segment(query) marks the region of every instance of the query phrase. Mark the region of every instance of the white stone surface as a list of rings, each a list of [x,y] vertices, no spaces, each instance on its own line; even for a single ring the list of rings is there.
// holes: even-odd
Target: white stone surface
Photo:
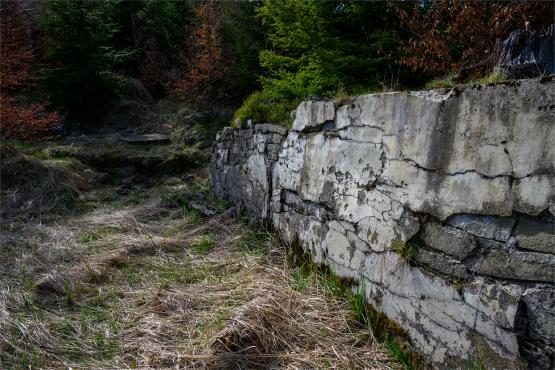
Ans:
[[[335,102],[331,101],[317,101],[309,100],[301,103],[296,110],[295,119],[293,123],[293,130],[298,131],[302,131],[311,128],[317,128],[318,126],[323,124],[327,121],[333,121],[335,117]]]
[[[316,262],[328,264],[338,275],[355,279],[364,285],[368,301],[407,330],[416,348],[427,356],[436,367],[446,369],[465,367],[468,361],[480,357],[491,369],[519,369],[527,366],[544,368],[555,348],[552,324],[555,308],[544,302],[554,297],[555,259],[552,246],[555,205],[555,82],[541,83],[537,80],[524,80],[507,84],[466,86],[459,89],[459,93],[390,93],[361,96],[342,106],[328,101],[306,101],[297,108],[292,132],[287,133],[266,128],[253,134],[225,131],[218,137],[211,167],[212,186],[217,193],[253,210],[252,214],[271,223],[286,242],[300,245]],[[409,265],[392,247],[410,243],[421,249],[417,265]],[[245,197],[263,199],[249,204]],[[528,333],[518,340],[518,332]]]

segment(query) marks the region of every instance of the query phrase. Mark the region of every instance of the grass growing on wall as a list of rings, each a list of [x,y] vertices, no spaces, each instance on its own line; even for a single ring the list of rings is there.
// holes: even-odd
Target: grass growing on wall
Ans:
[[[267,95],[262,92],[255,92],[246,98],[242,106],[235,112],[232,123],[232,127],[237,128],[244,128],[249,119],[256,123],[271,123],[281,125],[289,128],[292,124],[291,113],[301,101],[299,100],[288,100],[281,98],[277,99]]]
[[[425,84],[425,89],[435,89],[453,87],[455,83],[454,81],[455,77],[454,73],[449,75],[443,78],[437,78],[430,81]]]
[[[412,264],[417,251],[417,246],[415,243],[411,242],[404,243],[399,240],[394,241],[392,246],[392,250],[400,256],[406,263]]]
[[[496,70],[492,72],[481,78],[480,78],[473,82],[481,84],[486,84],[497,83],[502,82],[507,80],[507,76],[504,72],[499,70]]]

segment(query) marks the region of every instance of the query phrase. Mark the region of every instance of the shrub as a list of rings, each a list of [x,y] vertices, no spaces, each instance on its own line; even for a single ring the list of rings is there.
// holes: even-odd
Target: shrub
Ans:
[[[208,1],[204,4],[199,4],[196,9],[197,26],[194,30],[189,52],[191,54],[188,61],[189,67],[182,80],[177,81],[175,91],[179,95],[189,99],[200,100],[213,95],[213,91],[226,74],[229,66],[225,63],[221,39],[221,17],[217,3]]]
[[[145,0],[141,1],[125,1],[121,3],[119,11],[119,23],[122,27],[122,31],[117,36],[121,49],[131,44],[138,50],[126,64],[129,70],[138,70],[140,80],[149,90],[156,97],[164,96],[176,81],[175,70],[183,53],[189,55],[189,51],[183,41],[183,33],[187,34],[194,14],[194,5],[192,1],[172,1]]]
[[[2,137],[13,138],[20,138],[31,139],[46,138],[52,135],[54,127],[59,123],[59,116],[57,112],[48,112],[45,105],[36,103],[18,102],[10,97],[4,96],[0,96],[0,126]]]
[[[259,2],[241,1],[208,1],[206,2],[196,2],[195,14],[184,35],[176,69],[177,76],[174,82],[174,92],[188,101],[200,104],[212,103],[216,101],[232,101],[236,103],[257,87],[258,53],[264,43],[265,34],[262,30],[259,19],[255,17],[255,9]]]
[[[339,84],[343,84],[353,90],[379,86],[386,76],[396,75],[400,72],[396,64],[399,42],[395,30],[396,22],[387,2],[375,2],[345,1],[339,2],[308,0],[283,1],[267,0],[258,9],[258,13],[263,22],[271,29],[268,37],[272,47],[260,52],[260,64],[266,72],[261,79],[264,91],[275,96],[282,96],[289,99],[302,98],[312,94],[327,96],[333,96]]]

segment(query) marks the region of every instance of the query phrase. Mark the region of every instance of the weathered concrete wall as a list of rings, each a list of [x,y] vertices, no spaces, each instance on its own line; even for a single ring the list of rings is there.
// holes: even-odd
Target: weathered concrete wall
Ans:
[[[440,369],[466,368],[468,360],[482,358],[490,369],[553,368],[555,347],[555,83],[525,80],[507,85],[465,87],[448,92],[390,93],[362,96],[341,104],[329,101],[305,101],[298,107],[292,130],[288,133],[276,126],[260,125],[244,130],[225,129],[218,136],[210,169],[211,182],[216,193],[243,207],[254,218],[271,222],[287,242],[300,244],[317,262],[327,264],[340,276],[353,278],[364,284],[367,299],[377,309],[406,328],[415,347],[423,353]],[[416,254],[410,264],[396,251],[404,244],[416,245]]]

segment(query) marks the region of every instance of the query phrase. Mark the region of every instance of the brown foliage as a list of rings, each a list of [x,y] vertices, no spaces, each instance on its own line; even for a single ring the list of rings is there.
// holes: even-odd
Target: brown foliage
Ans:
[[[31,79],[30,67],[33,58],[30,43],[27,34],[29,29],[27,18],[23,12],[20,3],[9,1],[2,3],[1,8],[2,17],[0,19],[1,45],[2,57],[0,60],[0,68],[2,80],[2,90],[12,90],[21,86]]]
[[[47,111],[45,105],[33,103],[25,103],[19,106],[15,99],[2,95],[0,98],[0,126],[3,137],[26,138],[30,138],[34,139],[41,138],[45,138],[51,135],[52,128],[59,122],[59,114],[56,112],[51,112]]]
[[[0,126],[3,136],[14,137],[34,138],[45,134],[58,122],[59,116],[57,112],[47,112],[44,104],[27,103],[25,99],[17,95],[34,85],[35,77],[31,68],[36,60],[33,51],[30,34],[30,24],[29,19],[23,8],[24,3],[13,1],[3,1],[0,6],[2,16],[0,20],[1,53],[0,64]]]
[[[216,88],[218,83],[225,75],[227,69],[224,63],[224,54],[221,43],[221,33],[222,29],[221,14],[221,5],[213,1],[208,1],[197,6],[196,13],[198,22],[189,41],[189,54],[185,63],[186,67],[183,76],[175,85],[175,89],[176,93],[187,98],[197,100],[219,97],[220,93]]]
[[[419,0],[411,10],[397,6],[396,9],[401,21],[402,25],[410,31],[410,38],[404,45],[404,56],[400,62],[409,66],[413,69],[438,76],[446,74],[451,71],[476,63],[488,57],[493,50],[496,38],[504,38],[512,31],[516,29],[523,29],[528,26],[532,29],[538,29],[553,22],[553,2],[532,1],[442,0],[444,1],[429,1],[423,4]]]

